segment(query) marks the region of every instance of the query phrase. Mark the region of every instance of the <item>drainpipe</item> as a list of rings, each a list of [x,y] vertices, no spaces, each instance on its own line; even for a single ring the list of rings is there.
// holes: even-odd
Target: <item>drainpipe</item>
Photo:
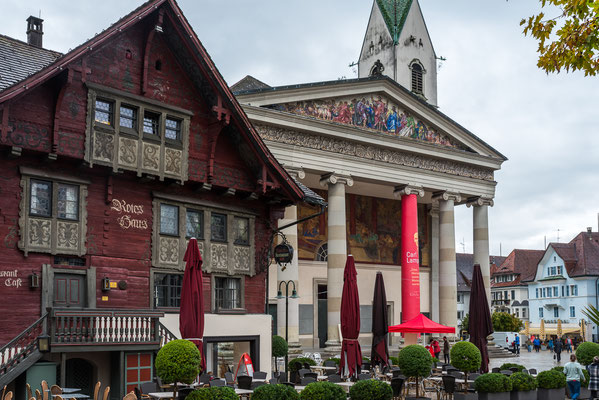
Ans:
[[[270,238],[268,250],[266,259],[265,264],[266,273],[265,308],[265,314],[268,314],[269,296],[269,282],[270,280],[269,267],[271,263],[271,255],[272,247],[274,240],[275,236],[281,231],[290,227],[306,221],[319,216],[323,214],[328,204],[321,204],[320,207],[320,211],[314,214],[307,216],[285,225],[273,231]],[[294,251],[298,251],[298,249],[294,249]]]

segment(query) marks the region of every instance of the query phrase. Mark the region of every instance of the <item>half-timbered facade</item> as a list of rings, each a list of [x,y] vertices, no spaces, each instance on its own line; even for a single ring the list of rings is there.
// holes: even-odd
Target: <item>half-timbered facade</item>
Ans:
[[[205,340],[208,369],[218,375],[224,367],[218,360],[233,360],[245,351],[251,354],[255,367],[270,371],[271,317],[265,314],[265,252],[286,206],[307,198],[303,191],[273,157],[241,109],[174,0],[150,0],[86,43],[63,55],[42,48],[42,20],[30,17],[27,43],[0,35],[0,50],[10,67],[0,75],[0,139],[2,171],[0,182],[0,234],[3,240],[0,252],[1,310],[4,320],[0,327],[0,383],[25,382],[42,374],[49,383],[88,388],[98,380],[111,387],[112,398],[120,398],[138,384],[152,379],[153,355],[163,341],[179,335],[178,312],[185,248],[190,237],[197,238],[203,258],[206,323]],[[41,353],[35,338],[45,333],[50,336],[50,353]],[[15,385],[18,399],[22,397],[22,385]]]

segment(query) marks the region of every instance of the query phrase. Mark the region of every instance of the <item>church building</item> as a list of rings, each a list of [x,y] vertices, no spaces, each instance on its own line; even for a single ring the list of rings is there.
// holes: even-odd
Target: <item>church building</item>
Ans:
[[[348,253],[356,260],[361,311],[361,342],[370,344],[372,302],[376,272],[381,270],[386,283],[390,325],[402,322],[402,276],[402,237],[416,242],[418,251],[411,255],[420,267],[407,279],[419,288],[418,310],[441,324],[458,327],[454,208],[468,205],[473,211],[474,263],[480,263],[489,292],[489,250],[488,207],[493,205],[496,188],[495,173],[507,158],[477,136],[439,110],[437,103],[437,58],[417,0],[375,0],[360,53],[358,78],[274,87],[248,76],[231,87],[235,95],[267,146],[292,176],[327,200],[329,208],[320,216],[284,230],[287,239],[298,250],[292,263],[285,268],[272,265],[269,293],[271,313],[275,316],[278,334],[285,336],[285,302],[276,295],[284,282],[293,281],[299,297],[289,299],[289,340],[295,347],[340,349],[340,305],[343,282],[343,270]],[[283,223],[318,213],[317,207],[302,204],[287,206]],[[417,232],[411,232],[401,225],[403,207],[412,215],[417,216]]]

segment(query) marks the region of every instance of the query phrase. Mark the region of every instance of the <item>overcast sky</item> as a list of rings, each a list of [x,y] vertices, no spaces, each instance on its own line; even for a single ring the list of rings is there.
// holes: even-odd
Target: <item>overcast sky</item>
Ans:
[[[446,58],[438,72],[438,97],[441,110],[509,158],[496,176],[498,184],[494,207],[490,209],[490,229],[491,253],[507,255],[513,248],[543,249],[545,236],[547,242],[556,241],[569,241],[573,236],[591,226],[597,232],[599,205],[599,138],[597,125],[599,98],[598,78],[584,77],[583,73],[547,75],[536,67],[536,43],[521,34],[520,20],[539,10],[538,0],[421,0],[420,4],[437,54]],[[179,0],[179,4],[227,82],[232,84],[249,74],[273,86],[357,77],[357,73],[347,66],[358,58],[372,4],[372,0],[309,0],[295,1],[269,0]],[[25,40],[26,16],[41,14],[44,21],[44,47],[65,52],[104,29],[141,3],[131,1],[1,0],[0,33]],[[472,210],[460,205],[456,211],[456,251],[472,252]]]

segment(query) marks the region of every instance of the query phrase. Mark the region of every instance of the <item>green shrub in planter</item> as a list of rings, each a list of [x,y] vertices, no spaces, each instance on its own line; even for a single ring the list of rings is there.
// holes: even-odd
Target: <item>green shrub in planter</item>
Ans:
[[[535,378],[529,374],[525,374],[521,372],[516,372],[509,376],[509,380],[511,381],[512,386],[512,390],[517,391],[530,391],[536,389],[537,385]]]
[[[297,391],[292,387],[286,385],[280,384],[274,385],[263,385],[256,388],[253,393],[251,397],[254,400],[299,400],[300,397]]]
[[[340,386],[330,382],[323,381],[321,382],[314,382],[309,384],[301,391],[300,396],[300,400],[346,400],[347,398],[345,391]]]
[[[312,359],[307,357],[299,357],[290,361],[288,367],[290,372],[296,372],[303,368],[303,364],[306,363],[312,366],[316,366],[316,362]]]
[[[394,356],[390,356],[389,359],[392,363],[394,365],[398,365],[398,357]]]
[[[578,361],[581,365],[586,366],[592,363],[594,357],[599,355],[599,344],[591,342],[582,342],[576,350],[576,356]]]
[[[419,397],[419,386],[418,381],[419,377],[425,377],[430,375],[432,363],[432,357],[429,351],[424,347],[420,345],[408,345],[399,352],[398,361],[398,365],[403,374],[407,377],[415,377],[417,381],[416,386],[416,397]]]
[[[196,390],[192,391],[186,398],[186,400],[238,400],[238,396],[233,388],[224,386],[226,387],[217,387],[203,388]]]
[[[508,392],[512,390],[512,384],[510,380],[506,375],[499,373],[488,373],[479,376],[474,382],[474,385],[477,392],[484,393],[491,393]]]
[[[275,334],[272,338],[272,356],[275,357],[285,357],[288,353],[288,344],[283,337],[276,335]]]
[[[352,385],[349,392],[351,400],[391,400],[393,396],[393,391],[391,387],[387,382],[371,379],[369,380],[361,380]]]
[[[190,384],[195,380],[200,371],[201,356],[199,351],[195,344],[188,340],[180,339],[171,341],[164,345],[159,351],[156,357],[155,362],[156,374],[161,378],[162,382],[167,384],[179,382]]]
[[[519,364],[513,363],[505,363],[500,366],[500,370],[508,370],[511,368],[519,368],[520,371],[526,369],[525,366]]]
[[[544,389],[558,389],[566,387],[566,379],[564,374],[555,370],[541,371],[537,376],[537,384],[539,388]]]
[[[482,359],[480,351],[472,342],[461,341],[453,345],[450,351],[450,364],[464,373],[466,380],[468,372],[474,372],[480,369]]]
[[[330,358],[326,360],[325,359],[325,363],[327,361],[332,361],[338,366],[340,363],[340,358],[332,357],[334,358]]]

